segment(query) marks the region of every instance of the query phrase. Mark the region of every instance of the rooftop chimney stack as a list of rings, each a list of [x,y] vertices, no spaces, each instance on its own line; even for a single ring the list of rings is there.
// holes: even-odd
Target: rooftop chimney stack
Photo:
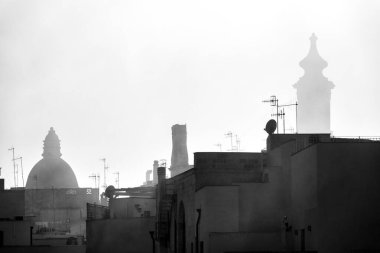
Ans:
[[[156,185],[158,183],[157,168],[159,167],[159,163],[158,160],[154,160],[153,167],[153,185]]]
[[[171,177],[173,177],[189,169],[188,157],[187,144],[187,136],[186,125],[181,125],[177,124],[172,126],[172,147],[171,166],[169,169],[171,172]]]

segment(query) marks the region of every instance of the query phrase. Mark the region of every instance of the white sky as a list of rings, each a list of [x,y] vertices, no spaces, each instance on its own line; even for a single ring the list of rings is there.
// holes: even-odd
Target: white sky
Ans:
[[[2,176],[6,178],[6,187],[13,186],[13,170],[9,148],[15,146],[16,156],[23,156],[25,182],[29,172],[36,162],[41,159],[43,141],[50,127],[54,127],[61,141],[62,158],[71,164],[81,187],[94,186],[89,174],[102,172],[102,162],[98,159],[106,157],[110,167],[108,184],[114,184],[114,171],[120,171],[120,187],[139,186],[145,179],[145,171],[152,168],[154,159],[171,159],[171,125],[187,123],[189,160],[192,164],[192,153],[200,151],[217,151],[216,143],[222,143],[223,150],[229,149],[228,140],[224,135],[230,130],[239,135],[243,151],[259,151],[265,147],[266,134],[263,129],[273,110],[261,101],[274,94],[284,103],[295,101],[295,91],[292,86],[304,74],[298,63],[308,52],[310,35],[314,31],[318,38],[317,44],[320,54],[329,64],[324,73],[336,86],[332,91],[332,131],[336,136],[379,135],[380,53],[380,1],[375,1],[126,1],[76,0],[16,1],[0,0],[0,164]],[[295,127],[289,109],[287,126]]]

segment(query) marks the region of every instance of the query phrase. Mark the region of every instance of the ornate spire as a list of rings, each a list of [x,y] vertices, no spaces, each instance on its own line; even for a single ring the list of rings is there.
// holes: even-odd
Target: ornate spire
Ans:
[[[314,33],[313,33],[311,37],[310,38],[310,48],[308,54],[299,64],[305,71],[305,74],[312,72],[322,72],[322,70],[328,66],[327,62],[319,55],[316,44],[317,38]]]
[[[60,148],[60,140],[59,140],[57,135],[54,130],[53,127],[51,127],[48,134],[45,139],[44,142],[43,155],[42,153],[43,158],[60,158],[62,154],[61,155]]]

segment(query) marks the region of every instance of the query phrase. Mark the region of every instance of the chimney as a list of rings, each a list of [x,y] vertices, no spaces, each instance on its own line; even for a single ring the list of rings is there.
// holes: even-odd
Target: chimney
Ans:
[[[148,186],[150,179],[150,175],[152,172],[152,170],[147,170],[146,173],[146,183]]]
[[[159,167],[157,168],[158,182],[156,190],[156,210],[159,212],[161,204],[161,202],[165,195],[166,191],[166,181],[165,183],[166,175],[166,168],[164,167]],[[159,217],[159,214],[157,214],[157,217]]]
[[[153,169],[153,185],[156,185],[158,183],[157,170],[157,169],[159,166],[158,160],[154,160]]]
[[[172,126],[172,148],[171,165],[170,169],[171,173],[171,177],[175,176],[189,169],[188,159],[187,142],[187,134],[186,125],[181,125],[177,124]]]

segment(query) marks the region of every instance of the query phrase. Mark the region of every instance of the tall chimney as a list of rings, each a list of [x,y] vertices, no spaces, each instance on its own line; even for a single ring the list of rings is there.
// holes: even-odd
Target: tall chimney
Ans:
[[[154,160],[153,167],[153,185],[156,185],[158,183],[157,170],[157,169],[159,166],[158,160]]]
[[[157,208],[159,208],[161,201],[166,193],[166,181],[165,183],[166,175],[166,168],[164,167],[158,167],[157,172],[158,176],[157,193],[156,199],[158,200],[156,202]],[[159,217],[158,215],[157,217]]]
[[[169,169],[171,172],[171,177],[175,176],[189,169],[188,159],[187,142],[187,136],[186,125],[181,125],[177,124],[172,126],[172,147],[171,166]]]
[[[146,184],[148,184],[150,180],[150,175],[152,172],[152,170],[147,170],[146,173]]]

